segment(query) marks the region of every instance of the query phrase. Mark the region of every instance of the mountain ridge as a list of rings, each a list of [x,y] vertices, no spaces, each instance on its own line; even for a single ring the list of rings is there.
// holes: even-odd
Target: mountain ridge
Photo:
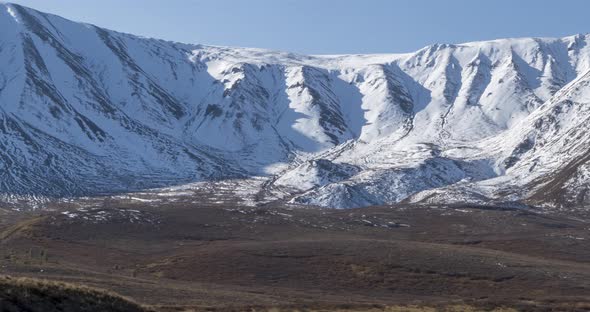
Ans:
[[[13,4],[1,4],[0,19],[0,95],[2,180],[0,190],[8,201],[19,198],[96,196],[231,179],[242,179],[246,185],[257,176],[268,180],[263,191],[271,197],[306,204],[340,208],[414,201],[518,201],[552,205],[586,205],[585,148],[575,148],[580,133],[564,141],[559,130],[584,123],[573,113],[585,114],[586,93],[570,91],[584,88],[590,65],[589,35],[577,35],[561,38],[533,38],[505,39],[458,44],[433,44],[413,53],[395,54],[313,56],[259,49],[192,45],[135,36],[75,22]],[[538,199],[537,192],[554,179],[548,176],[560,176],[559,185],[576,184],[570,193],[560,188],[558,200]],[[572,151],[555,164],[550,158],[538,142]],[[580,163],[569,169],[573,173],[564,178],[561,169],[575,159]],[[523,191],[503,193],[505,182]],[[540,121],[554,132],[541,132]]]

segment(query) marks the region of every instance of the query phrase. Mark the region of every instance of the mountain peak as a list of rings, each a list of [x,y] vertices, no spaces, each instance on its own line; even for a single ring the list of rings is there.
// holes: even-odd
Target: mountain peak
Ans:
[[[18,15],[15,8],[19,6],[11,3],[0,2],[0,9],[2,12],[0,16],[4,16],[6,18],[10,18],[18,23],[20,23]]]

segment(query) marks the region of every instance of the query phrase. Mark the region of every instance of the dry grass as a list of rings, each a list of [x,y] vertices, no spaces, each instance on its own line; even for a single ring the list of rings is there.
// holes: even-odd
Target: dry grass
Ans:
[[[26,215],[17,214],[0,219],[0,268],[2,274],[65,281],[108,289],[162,312],[197,311],[217,312],[270,311],[350,312],[441,311],[514,311],[541,312],[558,311],[581,312],[590,311],[589,287],[590,273],[590,236],[585,223],[558,216],[547,216],[515,211],[470,208],[469,213],[452,209],[371,207],[360,210],[328,211],[275,207],[228,209],[176,203],[155,208],[109,203],[113,208],[100,208],[109,215],[118,216],[122,209],[132,209],[158,220],[157,224],[123,217],[101,222],[80,218],[71,218],[58,212]],[[373,220],[374,224],[404,223],[410,227],[366,226],[364,219]],[[67,298],[88,296],[84,291]]]
[[[280,308],[278,307],[266,308],[260,307],[256,308],[252,307],[251,308],[201,309],[183,309],[175,310],[173,311],[193,312],[209,311],[222,312],[305,312],[485,312],[519,312],[516,309],[508,308],[482,309],[468,305],[458,304],[456,305],[442,306],[434,307],[430,306],[408,305],[393,306],[373,307],[342,307],[338,308],[334,307],[330,308],[312,308],[284,307]],[[165,311],[171,311],[173,310],[164,310]]]
[[[65,312],[70,311],[87,311],[91,312],[106,311],[118,311],[143,312],[148,310],[128,299],[113,293],[84,286],[52,281],[46,281],[27,278],[20,278],[0,277],[0,312],[25,311],[61,311]]]
[[[23,232],[30,231],[35,224],[45,219],[41,217],[39,218],[35,218],[28,220],[23,221],[12,226],[11,226],[3,231],[0,231],[0,242],[5,240],[13,236]]]

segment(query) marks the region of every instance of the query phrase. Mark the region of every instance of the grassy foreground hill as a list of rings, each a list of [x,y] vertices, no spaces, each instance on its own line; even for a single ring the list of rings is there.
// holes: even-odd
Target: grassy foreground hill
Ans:
[[[105,291],[77,285],[58,282],[54,282],[25,278],[20,278],[0,277],[0,312],[42,311],[47,312],[58,311],[62,312],[75,311],[86,311],[91,312],[108,311],[143,312],[148,310],[131,301],[113,293]]]

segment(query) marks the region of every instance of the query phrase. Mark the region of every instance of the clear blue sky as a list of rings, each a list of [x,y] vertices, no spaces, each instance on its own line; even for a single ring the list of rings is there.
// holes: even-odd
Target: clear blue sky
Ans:
[[[70,19],[87,22],[119,31],[181,42],[266,48],[313,54],[409,52],[433,43],[455,43],[511,37],[540,36],[545,37],[557,37],[590,32],[590,1],[582,0],[333,0],[13,0],[9,1],[63,16]]]

